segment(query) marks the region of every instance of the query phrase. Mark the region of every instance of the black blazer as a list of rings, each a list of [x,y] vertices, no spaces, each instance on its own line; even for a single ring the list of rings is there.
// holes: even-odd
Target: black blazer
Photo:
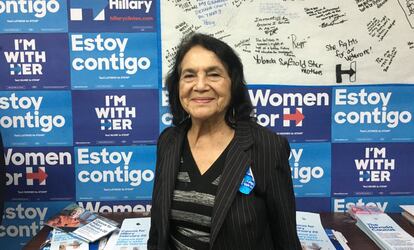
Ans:
[[[229,149],[215,199],[215,203],[212,212],[212,219],[210,235],[210,249],[301,249],[296,230],[296,214],[291,172],[288,161],[290,149],[287,140],[252,122],[238,122],[236,128],[234,141]],[[171,200],[178,171],[183,139],[186,135],[188,123],[186,124],[166,129],[159,137],[157,151],[157,162],[152,200],[151,219],[151,226],[147,249],[169,249],[170,230],[169,225]],[[249,166],[251,167],[256,184],[252,192],[248,195],[243,194],[238,191],[241,182]]]

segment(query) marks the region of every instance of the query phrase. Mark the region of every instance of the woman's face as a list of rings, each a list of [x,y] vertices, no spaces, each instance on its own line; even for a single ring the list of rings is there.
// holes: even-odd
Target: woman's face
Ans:
[[[179,90],[179,96],[181,104],[185,111],[190,114],[192,119],[202,121],[223,119],[228,108],[231,98],[231,80],[225,67],[215,53],[200,46],[193,46],[185,55],[181,63],[180,71]]]

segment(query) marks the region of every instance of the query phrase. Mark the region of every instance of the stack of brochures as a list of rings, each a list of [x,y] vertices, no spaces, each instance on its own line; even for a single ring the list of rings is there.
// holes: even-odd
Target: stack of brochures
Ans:
[[[74,203],[72,203],[57,214],[45,222],[45,224],[56,229],[52,231],[50,242],[50,250],[59,249],[67,249],[65,250],[74,249],[89,249],[90,243],[98,241],[117,229],[118,229],[118,223],[81,207]]]
[[[296,213],[297,227],[297,233],[303,249],[321,249],[332,250],[341,249],[348,250],[349,248],[346,243],[346,240],[340,232],[330,229],[324,229],[321,223],[320,216],[318,213],[314,213],[297,211]]]
[[[404,211],[401,213],[403,217],[407,219],[413,226],[414,224],[414,205],[400,205],[400,206]]]
[[[350,215],[356,219],[357,221],[356,225],[365,233],[382,249],[414,249],[414,238],[406,232],[390,217],[386,214],[376,207],[358,206],[351,206],[348,211]]]

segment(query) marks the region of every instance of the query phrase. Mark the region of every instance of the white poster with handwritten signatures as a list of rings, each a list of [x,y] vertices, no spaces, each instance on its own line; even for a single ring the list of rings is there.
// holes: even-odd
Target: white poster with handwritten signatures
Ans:
[[[332,0],[318,0],[312,1],[292,0],[162,0],[161,7],[162,51],[164,76],[172,64],[178,44],[182,36],[192,32],[199,32],[209,34],[226,42],[235,49],[240,56],[244,65],[247,83],[263,83],[320,85],[347,84],[414,83],[413,63],[414,53],[414,0],[352,0],[348,1]]]

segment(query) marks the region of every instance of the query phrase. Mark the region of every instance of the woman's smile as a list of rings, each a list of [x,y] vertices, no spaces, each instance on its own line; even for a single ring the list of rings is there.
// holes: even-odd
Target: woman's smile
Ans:
[[[214,100],[214,98],[208,97],[196,97],[198,98],[193,98],[191,99],[192,101],[197,103],[200,104],[205,104],[209,103]]]

